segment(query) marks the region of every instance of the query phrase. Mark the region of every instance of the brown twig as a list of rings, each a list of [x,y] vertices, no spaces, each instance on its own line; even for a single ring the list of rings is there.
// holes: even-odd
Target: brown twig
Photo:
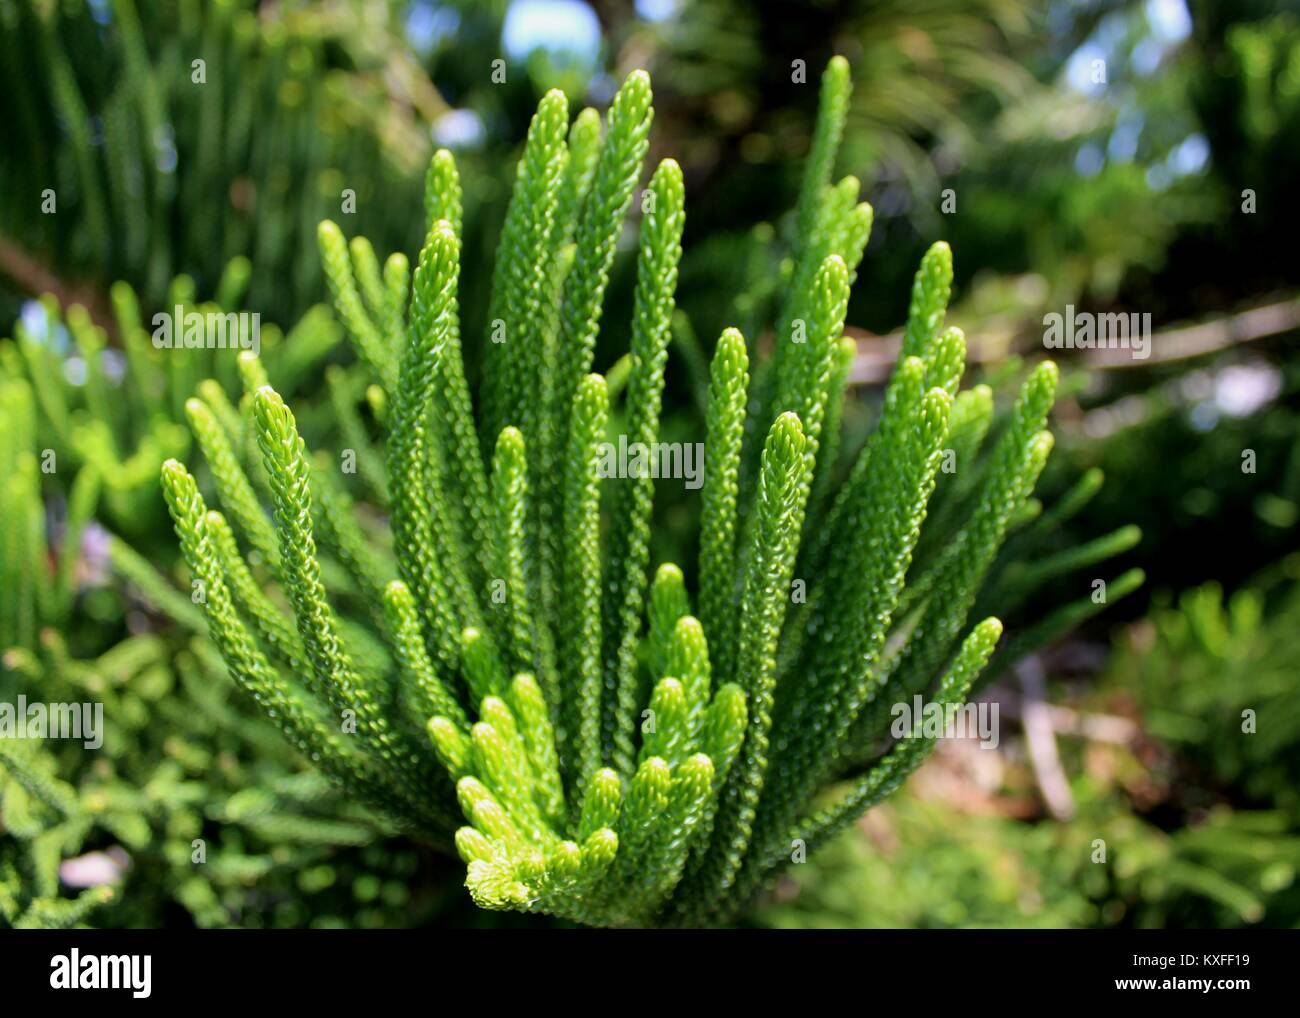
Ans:
[[[1066,821],[1074,816],[1075,806],[1066,776],[1058,754],[1052,717],[1045,701],[1046,684],[1042,666],[1036,655],[1029,655],[1016,665],[1015,672],[1022,691],[1022,722],[1031,764],[1044,803],[1053,817],[1059,821]]]
[[[1132,368],[1193,358],[1241,344],[1282,334],[1300,327],[1300,300],[1290,298],[1225,315],[1206,322],[1164,329],[1153,333],[1150,357],[1138,360],[1127,349],[1096,349],[1084,351],[1083,364],[1090,369],[1104,370]],[[849,385],[879,384],[887,380],[897,359],[901,341],[901,331],[879,336],[864,329],[846,328],[845,335],[855,340],[859,347],[850,374]],[[966,359],[971,363],[984,363],[1000,359],[1005,355],[1002,347],[972,342]]]
[[[1110,714],[1077,711],[1071,708],[1052,704],[1044,704],[1054,732],[1061,735],[1074,736],[1091,741],[1126,746],[1135,744],[1140,734],[1139,726],[1130,719]],[[1002,709],[1008,717],[1019,720],[1023,718],[1024,706],[1022,698],[1012,690],[1003,689],[997,697]]]
[[[53,295],[64,308],[77,303],[86,308],[94,322],[112,333],[114,328],[113,320],[103,295],[97,288],[87,284],[72,284],[56,275],[8,238],[0,234],[0,272],[14,280],[20,288],[35,297],[48,293]]]

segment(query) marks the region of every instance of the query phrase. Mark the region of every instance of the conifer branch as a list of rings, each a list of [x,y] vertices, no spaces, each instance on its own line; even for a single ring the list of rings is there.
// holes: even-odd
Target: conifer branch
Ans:
[[[247,401],[238,413],[211,383],[185,408],[229,517],[288,597],[292,620],[262,587],[259,562],[245,563],[226,515],[208,511],[189,472],[169,460],[162,482],[188,567],[207,593],[200,615],[231,672],[303,752],[371,807],[436,840],[455,841],[472,898],[483,907],[544,913],[595,926],[730,922],[768,885],[797,840],[815,848],[898,786],[934,746],[932,737],[890,737],[890,706],[920,694],[943,706],[962,702],[981,672],[1052,637],[1097,607],[1078,603],[1051,610],[1001,644],[999,613],[1022,606],[1049,578],[1105,562],[1136,539],[1131,529],[1025,563],[1036,529],[1060,526],[1096,489],[1091,477],[1053,507],[1032,497],[1052,441],[1047,425],[1058,373],[1049,361],[1034,368],[998,429],[988,386],[963,390],[966,338],[944,322],[952,285],[951,252],[940,242],[926,253],[914,281],[902,348],[874,434],[839,467],[852,342],[843,337],[846,312],[873,220],[852,176],[830,183],[848,101],[848,63],[836,57],[823,76],[821,110],[793,224],[792,272],[779,310],[776,281],[747,278],[743,306],[753,335],[775,331],[774,355],[758,358],[735,327],[721,333],[703,397],[705,444],[697,576],[650,558],[655,482],[648,469],[626,478],[608,456],[612,394],[623,386],[627,445],[658,444],[665,361],[673,324],[685,202],[680,168],[664,159],[643,194],[630,348],[605,378],[591,373],[612,259],[645,157],[652,114],[648,76],[635,71],[615,96],[602,143],[598,114],[586,109],[570,125],[563,95],[547,94],[530,126],[498,249],[488,317],[505,323],[505,344],[483,337],[484,375],[477,408],[466,385],[459,320],[461,193],[454,157],[436,152],[425,177],[426,239],[413,272],[399,255],[381,265],[370,244],[323,223],[319,237],[335,305],[362,363],[328,375],[340,435],[357,453],[379,454],[356,409],[361,387],[383,431],[384,477],[365,475],[363,488],[390,508],[392,554],[323,455],[311,466],[293,415],[255,356],[239,357]],[[5,579],[17,578],[41,535],[0,543]],[[66,392],[31,390],[28,402],[72,427]],[[39,612],[0,621],[30,638]],[[0,500],[5,519],[31,524],[29,508]],[[1113,600],[1141,581],[1128,573],[1114,581]],[[119,294],[120,314],[139,316]]]

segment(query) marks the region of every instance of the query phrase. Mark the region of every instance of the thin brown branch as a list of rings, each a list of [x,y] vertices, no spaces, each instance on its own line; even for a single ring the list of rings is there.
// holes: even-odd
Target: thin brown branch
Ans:
[[[1076,810],[1068,782],[1058,754],[1052,718],[1045,701],[1046,685],[1042,667],[1037,657],[1031,654],[1016,665],[1015,672],[1022,691],[1022,722],[1031,764],[1044,803],[1054,818],[1060,821],[1071,820]]]
[[[103,294],[96,288],[87,284],[72,284],[56,275],[15,243],[0,234],[0,272],[12,279],[24,291],[35,297],[51,293],[64,308],[77,303],[86,308],[94,322],[113,335],[114,323]]]
[[[1090,369],[1105,370],[1134,368],[1198,357],[1234,346],[1275,336],[1300,328],[1300,300],[1293,298],[1254,307],[1205,322],[1159,330],[1152,337],[1150,357],[1136,360],[1127,349],[1096,349],[1083,352],[1082,363]],[[850,385],[882,384],[889,376],[897,359],[901,341],[901,332],[880,335],[856,328],[845,328],[845,335],[855,340],[859,347],[850,373]],[[1005,354],[1001,343],[994,348],[976,341],[971,343],[967,359],[969,363],[984,363],[1000,359]]]

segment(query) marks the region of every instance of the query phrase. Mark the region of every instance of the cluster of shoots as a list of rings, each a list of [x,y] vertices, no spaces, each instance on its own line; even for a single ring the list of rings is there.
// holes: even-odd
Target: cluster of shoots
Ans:
[[[849,97],[848,64],[836,57],[822,77],[819,118],[792,228],[784,300],[766,336],[723,331],[709,365],[697,560],[686,567],[649,562],[654,479],[604,476],[602,454],[616,420],[629,445],[658,439],[684,221],[683,173],[671,158],[660,162],[636,203],[641,215],[625,385],[593,372],[610,268],[642,174],[652,117],[650,78],[629,75],[604,118],[589,108],[573,118],[562,93],[545,95],[531,124],[501,236],[483,337],[461,333],[461,189],[452,155],[435,153],[425,183],[426,240],[413,269],[400,253],[381,264],[369,244],[323,222],[318,236],[336,310],[369,375],[365,427],[347,424],[373,512],[358,514],[333,456],[309,455],[294,413],[250,352],[239,357],[245,397],[233,413],[201,395],[186,406],[224,513],[208,506],[197,479],[177,460],[162,467],[163,488],[211,635],[232,673],[311,760],[363,801],[424,838],[453,844],[467,864],[467,888],[482,907],[542,912],[593,925],[708,924],[732,920],[781,872],[888,794],[926,757],[932,738],[890,739],[890,705],[921,694],[942,705],[963,702],[1002,634],[998,619],[970,617],[1006,536],[1035,515],[1030,495],[1053,442],[1045,427],[1058,379],[1054,364],[1039,363],[995,428],[990,388],[960,389],[967,354],[962,332],[944,325],[953,271],[946,244],[929,250],[916,276],[901,352],[872,436],[841,457],[840,431],[855,344],[844,336],[846,308],[873,222],[856,180],[830,181]],[[933,495],[951,527],[918,546]],[[472,393],[469,350],[482,350]]]

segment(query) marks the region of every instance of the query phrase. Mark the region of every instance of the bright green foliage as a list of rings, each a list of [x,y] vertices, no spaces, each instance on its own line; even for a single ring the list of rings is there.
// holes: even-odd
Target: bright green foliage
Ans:
[[[728,610],[736,573],[736,520],[739,471],[749,377],[744,337],[735,329],[727,329],[719,339],[712,363],[707,411],[706,476],[701,512],[699,566],[700,616],[707,632],[713,633],[713,658],[719,674],[730,674],[734,655],[734,628]]]
[[[336,309],[363,360],[386,388],[391,390],[395,382],[395,361],[393,351],[389,349],[380,328],[376,326],[362,300],[354,274],[353,260],[341,230],[331,220],[321,222],[318,232],[321,259]],[[369,254],[373,261],[373,250]]]
[[[794,518],[799,504],[807,439],[797,415],[788,411],[774,422],[764,448],[756,510],[757,515],[741,605],[741,627],[735,672],[748,699],[750,719],[746,732],[741,763],[722,800],[710,853],[702,857],[698,888],[691,887],[693,900],[705,902],[717,900],[731,887],[752,837],[754,818],[767,767],[776,676],[776,654],[793,563],[794,546],[788,535],[799,532]]]
[[[0,925],[62,927],[85,924],[138,926],[152,922],[167,908],[182,908],[199,926],[300,925],[307,917],[299,905],[286,910],[266,906],[265,896],[285,897],[316,882],[321,895],[347,877],[343,859],[383,834],[365,810],[343,801],[324,776],[310,771],[269,721],[247,712],[220,658],[202,638],[173,652],[166,637],[151,633],[128,637],[94,659],[74,660],[56,630],[47,629],[36,654],[11,649],[4,657],[29,697],[56,702],[103,702],[103,745],[85,750],[79,742],[0,741]],[[335,907],[349,917],[365,904],[349,895],[312,909],[322,917]],[[75,891],[89,877],[98,885]]]
[[[204,639],[160,631],[127,636],[96,656],[75,659],[59,630],[49,626],[34,651],[10,647],[3,656],[6,676],[33,701],[103,703],[102,745],[86,749],[77,740],[0,742],[0,926],[146,925],[167,909],[183,909],[199,926],[300,925],[313,915],[326,919],[333,908],[355,923],[358,909],[371,914],[360,922],[393,922],[350,894],[351,876],[363,876],[346,859],[359,859],[384,831],[362,807],[344,801],[325,776],[310,770],[269,721],[250,711],[220,657]],[[288,902],[295,891],[320,895],[312,908],[268,904],[266,895]],[[375,874],[390,869],[382,851],[372,859]],[[390,872],[409,871],[415,860],[408,854]],[[13,702],[12,687],[6,685],[3,702]]]
[[[499,244],[488,314],[494,333],[485,349],[483,408],[486,435],[495,437],[505,425],[517,425],[535,436],[536,398],[542,378],[544,339],[547,323],[544,316],[549,279],[545,254],[554,225],[557,201],[567,162],[565,138],[568,128],[567,98],[554,90],[544,97],[531,124]]]
[[[174,575],[175,545],[157,539],[159,462],[190,447],[185,419],[221,469],[221,489],[244,495],[245,519],[261,524],[276,553],[276,533],[259,506],[260,468],[248,474],[243,418],[218,379],[236,379],[236,350],[170,349],[154,344],[134,291],[120,283],[111,292],[127,370],[115,378],[103,332],[78,305],[62,309],[49,297],[17,327],[16,340],[0,342],[0,464],[9,480],[0,501],[0,701],[103,704],[103,744],[91,749],[74,740],[40,743],[3,741],[0,751],[0,925],[142,924],[179,907],[203,927],[305,921],[305,910],[267,905],[307,873],[325,890],[333,864],[381,833],[371,816],[333,791],[231,682],[220,656],[203,639],[205,585]],[[235,601],[250,617],[278,664],[306,661],[292,618],[265,593],[265,554],[254,573],[239,555],[233,528],[219,513],[207,513],[208,526]],[[285,391],[293,391],[342,335],[323,308],[316,308],[285,337],[268,325],[260,333],[269,365]],[[247,280],[248,262],[236,259],[220,279],[216,303],[194,303],[192,283],[178,279],[171,288],[184,314],[234,310]],[[65,335],[82,360],[85,384],[75,384],[56,353]],[[59,874],[89,868],[97,885],[79,895]],[[32,790],[63,789],[55,801]]]
[[[563,584],[560,619],[562,656],[561,736],[566,777],[580,800],[603,758],[600,727],[602,674],[601,633],[600,495],[597,480],[597,461],[608,415],[607,383],[600,375],[589,375],[580,383],[574,403],[565,468]]]
[[[16,857],[7,844],[0,849],[0,920],[15,928],[69,928],[82,924],[91,911],[113,899],[113,888],[103,885],[85,890],[74,899],[59,897],[58,867],[64,840],[80,842],[93,821],[74,788],[48,772],[46,763],[23,744],[0,740],[0,771],[3,775],[3,815],[6,831],[15,838],[32,844],[28,854]]]
[[[889,706],[916,693],[958,705],[990,659],[1003,626],[971,613],[998,578],[992,564],[1009,531],[1027,519],[1030,494],[1052,444],[1045,426],[1057,383],[1052,363],[1032,370],[1006,420],[993,430],[990,390],[958,391],[966,361],[964,336],[943,326],[953,270],[947,245],[935,245],[918,271],[901,357],[874,434],[844,471],[836,459],[853,346],[843,338],[846,305],[873,219],[852,178],[829,184],[848,93],[847,63],[837,58],[826,73],[819,125],[798,214],[795,266],[769,360],[756,360],[734,328],[720,337],[704,395],[707,439],[697,575],[662,562],[649,582],[654,476],[618,450],[656,443],[684,217],[681,170],[665,159],[642,192],[630,352],[604,375],[591,374],[610,265],[642,169],[651,118],[649,78],[635,71],[614,98],[603,142],[588,110],[570,128],[562,96],[544,97],[524,148],[498,254],[489,315],[504,326],[499,350],[488,335],[479,413],[470,406],[461,349],[459,187],[452,157],[438,152],[426,180],[427,239],[414,268],[404,330],[392,304],[406,289],[400,261],[379,280],[374,252],[325,223],[321,241],[339,313],[383,398],[370,403],[383,427],[395,581],[385,582],[377,627],[366,627],[330,602],[325,566],[336,557],[346,568],[335,601],[363,600],[376,581],[355,567],[364,548],[388,563],[386,542],[368,529],[341,541],[344,513],[316,506],[334,482],[326,458],[313,473],[293,413],[248,358],[243,366],[260,465],[277,545],[258,568],[276,575],[294,615],[293,633],[252,593],[229,536],[178,462],[164,468],[165,488],[188,564],[207,586],[206,620],[232,671],[325,771],[406,828],[456,844],[475,902],[606,925],[725,923],[748,906],[800,846],[818,844],[897,787],[933,746],[932,737],[889,738]],[[234,516],[247,508],[209,435],[217,491]],[[954,526],[927,546],[921,538],[933,494]],[[265,543],[265,519],[239,522],[251,546]],[[1085,552],[1061,568],[1093,561],[1111,546]],[[756,457],[746,472],[746,425]]]
[[[235,334],[221,348],[194,344],[195,323],[220,320],[224,331],[239,308],[250,269],[246,259],[235,258],[225,268],[212,301],[196,300],[193,282],[184,276],[173,281],[164,320],[143,313],[136,293],[123,282],[111,287],[113,321],[126,362],[125,378],[109,381],[106,326],[94,321],[84,307],[74,304],[63,310],[50,295],[40,300],[41,314],[17,322],[13,340],[4,342],[4,375],[25,377],[34,406],[33,433],[40,436],[43,476],[79,476],[92,513],[122,537],[140,546],[150,543],[163,522],[157,488],[160,465],[170,457],[184,458],[191,448],[191,429],[227,485],[238,486],[234,465],[243,459],[242,439],[238,415],[224,393],[238,385]],[[272,374],[285,392],[293,393],[340,341],[340,331],[322,307],[315,307],[285,336],[270,324],[259,328],[258,341]],[[66,334],[82,358],[85,385],[68,377],[58,347]],[[203,420],[195,420],[194,396],[207,406],[196,408]],[[88,495],[91,484],[99,491],[96,499]]]
[[[801,188],[796,213],[797,250],[801,253],[811,242],[820,212],[823,191],[830,182],[847,114],[851,93],[850,71],[848,61],[837,55],[830,61],[822,78],[819,109],[812,145]]]
[[[63,577],[47,577],[47,553],[39,493],[34,404],[31,388],[24,379],[6,380],[0,386],[0,432],[6,439],[0,446],[0,466],[7,480],[0,497],[0,579],[7,594],[0,604],[0,646],[34,648],[39,616],[53,607],[52,601],[66,601],[66,592],[54,589],[54,581]]]
[[[630,204],[648,146],[649,127],[653,116],[649,76],[639,70],[630,75],[614,99],[607,120],[607,127],[585,195],[576,200],[582,209],[574,233],[576,240],[569,268],[559,268],[564,273],[559,302],[554,356],[555,368],[546,375],[542,396],[546,422],[539,430],[540,447],[538,499],[539,573],[542,597],[547,596],[550,577],[556,575],[560,541],[555,525],[562,513],[555,467],[568,447],[569,414],[580,379],[591,370],[606,286],[624,216]],[[581,195],[584,183],[579,178],[572,186]],[[612,739],[614,734],[602,725],[602,738]],[[579,160],[574,160],[574,173],[581,171]],[[563,266],[564,255],[553,247]]]
[[[673,161],[665,160],[655,173],[645,194],[631,343],[632,364],[627,387],[626,406],[627,442],[648,446],[658,438],[659,416],[684,220],[684,191],[680,167]],[[644,600],[644,578],[648,562],[653,480],[648,473],[616,488],[610,531],[610,569],[606,597],[611,624],[607,629],[605,660],[606,709],[602,716],[602,737],[616,766],[626,771],[632,758],[631,720],[637,705],[636,651]]]

